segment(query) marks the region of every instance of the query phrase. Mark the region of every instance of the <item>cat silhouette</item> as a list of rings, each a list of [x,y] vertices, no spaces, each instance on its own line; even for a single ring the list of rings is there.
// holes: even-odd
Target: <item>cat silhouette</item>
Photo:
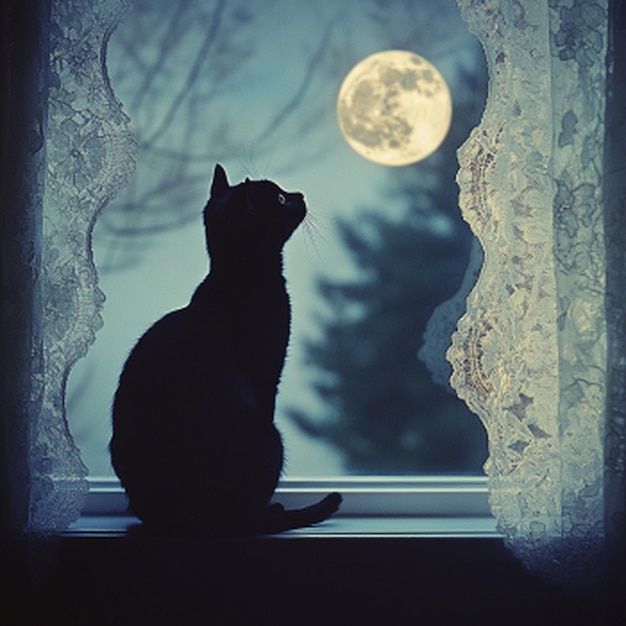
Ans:
[[[113,433],[110,444],[111,462],[128,496],[130,509],[140,518],[146,531],[169,534],[254,534],[275,533],[320,522],[336,512],[342,500],[336,492],[303,509],[287,510],[280,504],[270,504],[283,469],[284,457],[282,439],[274,423],[276,395],[289,340],[291,311],[283,273],[283,246],[307,214],[303,194],[287,192],[267,179],[230,185],[225,171],[219,163],[215,168],[209,199],[203,213],[207,248],[210,258],[210,271],[185,307],[167,314],[151,326],[132,349],[121,374],[112,409]]]

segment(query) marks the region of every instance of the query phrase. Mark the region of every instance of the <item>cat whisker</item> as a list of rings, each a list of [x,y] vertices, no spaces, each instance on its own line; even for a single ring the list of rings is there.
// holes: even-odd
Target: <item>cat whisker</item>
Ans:
[[[247,150],[244,155],[243,148],[240,153],[236,159],[241,168],[242,168],[251,179],[257,179],[257,170],[254,164],[254,158],[252,149]]]
[[[334,248],[333,244],[330,238],[324,233],[324,229],[321,227],[322,223],[317,216],[314,216],[309,210],[301,226],[304,237],[305,247],[307,251],[312,249],[318,259],[327,270],[330,267],[326,256],[321,253],[318,244],[317,239],[321,239],[329,248]]]
[[[252,180],[272,180],[285,171],[285,167],[276,167],[275,163],[276,159],[272,151],[264,150],[257,145],[249,144],[246,151],[241,147],[240,154],[237,158],[238,163]]]
[[[305,217],[304,223],[309,232],[315,232],[319,238],[321,238],[329,247],[333,248],[332,237],[328,236],[330,228],[326,220],[319,215],[308,211]]]

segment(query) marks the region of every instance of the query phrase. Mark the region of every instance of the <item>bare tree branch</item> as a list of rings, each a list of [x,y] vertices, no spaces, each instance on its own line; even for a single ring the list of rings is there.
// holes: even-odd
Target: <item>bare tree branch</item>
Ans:
[[[143,78],[132,101],[132,108],[137,109],[141,106],[142,101],[148,92],[152,84],[165,62],[166,57],[170,52],[172,48],[184,35],[185,31],[181,27],[181,23],[189,7],[189,0],[179,0],[173,17],[160,43],[158,55],[151,67],[147,68],[143,74]]]
[[[310,85],[318,67],[328,48],[328,45],[334,25],[333,22],[329,22],[320,41],[319,45],[313,56],[309,60],[301,83],[292,97],[278,113],[257,138],[258,143],[262,143],[287,121],[287,120],[295,111],[302,101]]]
[[[218,0],[212,18],[212,22],[210,27],[207,32],[202,45],[198,51],[194,62],[188,74],[184,84],[171,104],[160,125],[152,134],[149,138],[144,140],[143,144],[147,147],[154,145],[158,140],[167,130],[173,120],[176,113],[190,92],[199,75],[202,66],[206,61],[210,49],[213,44],[221,22],[222,15],[225,5],[225,0]]]

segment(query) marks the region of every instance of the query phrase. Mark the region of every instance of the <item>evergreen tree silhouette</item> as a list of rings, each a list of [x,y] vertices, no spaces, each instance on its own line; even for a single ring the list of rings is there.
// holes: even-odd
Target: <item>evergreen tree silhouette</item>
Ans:
[[[309,415],[293,407],[287,414],[304,432],[329,442],[343,453],[346,469],[358,473],[478,472],[486,457],[486,435],[478,419],[453,393],[433,383],[431,375],[417,356],[426,325],[434,309],[457,292],[467,267],[473,235],[461,217],[458,202],[456,150],[477,123],[484,103],[485,77],[481,70],[464,74],[455,92],[466,95],[456,102],[451,132],[437,152],[419,164],[391,171],[393,186],[388,195],[400,198],[405,206],[403,219],[386,217],[385,207],[367,211],[354,220],[339,221],[340,235],[359,273],[355,281],[320,280],[317,286],[331,313],[321,318],[321,339],[306,343],[306,361],[316,372],[315,390],[324,407],[324,415]]]

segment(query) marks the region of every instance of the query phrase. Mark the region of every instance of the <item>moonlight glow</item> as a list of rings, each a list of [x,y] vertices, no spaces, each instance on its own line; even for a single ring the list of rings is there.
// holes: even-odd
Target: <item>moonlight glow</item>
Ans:
[[[419,161],[433,153],[440,145],[447,133],[451,122],[452,108],[450,93],[445,81],[437,69],[423,57],[408,51],[390,50],[371,55],[357,64],[344,79],[338,95],[337,114],[340,128],[349,145],[360,155],[374,162],[389,166],[401,166]]]

